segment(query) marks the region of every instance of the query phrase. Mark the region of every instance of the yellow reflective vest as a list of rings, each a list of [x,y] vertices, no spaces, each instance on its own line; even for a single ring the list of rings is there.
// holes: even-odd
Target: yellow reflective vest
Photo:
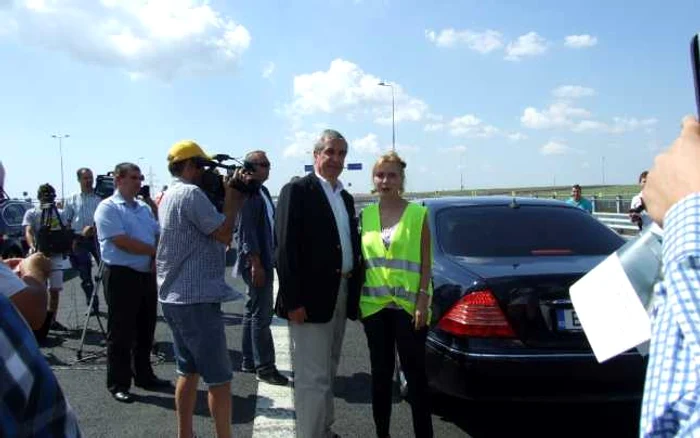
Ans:
[[[365,207],[362,212],[362,252],[366,269],[365,280],[360,300],[361,317],[365,318],[381,310],[391,303],[400,307],[411,315],[415,314],[415,304],[420,284],[421,246],[421,236],[427,209],[410,201],[393,233],[388,250],[382,241],[379,206],[375,204]],[[429,283],[427,293],[432,296],[432,284]]]

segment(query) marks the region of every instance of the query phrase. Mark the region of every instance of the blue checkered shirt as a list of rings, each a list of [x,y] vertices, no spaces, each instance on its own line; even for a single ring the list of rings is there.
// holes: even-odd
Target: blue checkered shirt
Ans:
[[[67,401],[55,377],[40,351],[32,333],[28,326],[7,298],[0,296],[0,437],[65,438],[81,437],[76,418]]]
[[[664,280],[656,288],[654,306],[652,312],[652,336],[641,417],[640,436],[649,437],[700,436],[700,192],[684,198],[670,209],[664,221],[663,261]]]

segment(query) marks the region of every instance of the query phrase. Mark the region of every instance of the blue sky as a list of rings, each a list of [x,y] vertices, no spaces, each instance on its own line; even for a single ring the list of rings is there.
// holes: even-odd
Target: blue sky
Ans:
[[[370,167],[378,155],[391,147],[391,89],[376,85],[381,80],[395,85],[397,149],[407,162],[407,190],[457,189],[462,181],[469,188],[602,183],[604,165],[605,183],[630,183],[677,134],[681,118],[695,109],[689,59],[689,39],[698,30],[695,2],[617,1],[459,1],[335,0],[238,2],[181,0],[140,1],[136,0],[0,0],[0,131],[3,139],[0,157],[8,171],[6,189],[12,196],[34,191],[44,181],[60,187],[60,156],[54,133],[70,134],[63,144],[66,193],[77,190],[74,170],[85,165],[102,174],[121,161],[137,162],[158,186],[169,183],[165,156],[170,145],[183,138],[195,139],[209,152],[240,156],[253,149],[266,149],[273,164],[269,186],[274,194],[291,176],[303,174],[316,135],[326,126],[340,130],[350,142],[349,162],[363,162],[365,171],[346,171],[342,177],[354,193],[370,190]]]

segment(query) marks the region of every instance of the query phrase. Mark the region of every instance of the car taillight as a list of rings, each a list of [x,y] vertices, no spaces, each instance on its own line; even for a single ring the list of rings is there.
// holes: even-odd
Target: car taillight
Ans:
[[[515,337],[515,333],[502,312],[494,295],[488,290],[483,290],[470,293],[461,298],[440,320],[438,324],[439,328],[454,335],[472,337],[492,337],[511,338]]]

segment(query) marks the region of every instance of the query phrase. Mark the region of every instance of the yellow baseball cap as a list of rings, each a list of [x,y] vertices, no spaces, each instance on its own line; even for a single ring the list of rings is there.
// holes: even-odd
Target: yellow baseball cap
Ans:
[[[199,157],[207,159],[211,159],[210,158],[194,140],[184,140],[176,143],[171,147],[168,153],[167,159],[170,164],[192,158]]]

